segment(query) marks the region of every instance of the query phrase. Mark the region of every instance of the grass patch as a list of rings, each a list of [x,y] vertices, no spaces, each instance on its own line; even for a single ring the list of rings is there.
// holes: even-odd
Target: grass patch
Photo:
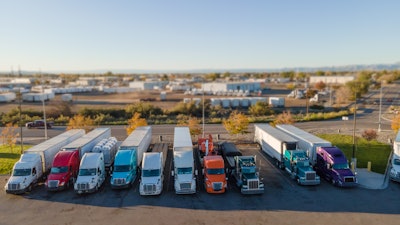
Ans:
[[[11,152],[11,148],[8,148],[10,147],[4,145],[0,145],[0,174],[10,174],[15,163],[16,162],[19,160],[21,154],[20,153],[20,147],[18,146],[14,147],[13,152]],[[30,145],[26,145],[22,147],[24,148],[22,149],[27,149],[31,147]]]
[[[391,147],[390,145],[373,140],[369,142],[365,139],[360,137],[356,137],[356,145],[355,156],[357,160],[357,168],[367,168],[368,162],[371,162],[371,171],[383,174],[385,172],[389,156],[391,151]],[[351,135],[333,134],[319,134],[318,136],[324,139],[330,141],[334,145],[341,149],[349,161],[352,157],[353,145],[353,138]]]

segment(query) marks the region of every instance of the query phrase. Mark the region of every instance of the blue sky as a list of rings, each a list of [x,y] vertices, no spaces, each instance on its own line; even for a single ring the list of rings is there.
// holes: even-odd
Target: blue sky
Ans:
[[[358,64],[392,63],[400,62],[400,1],[394,0],[338,0],[332,1],[310,0],[241,0],[143,0],[139,1],[129,0],[112,1],[100,0],[24,0],[5,0],[0,2],[0,71],[18,70],[51,71],[72,71],[137,69],[144,70],[238,69],[249,68],[257,69],[268,68],[336,66]]]

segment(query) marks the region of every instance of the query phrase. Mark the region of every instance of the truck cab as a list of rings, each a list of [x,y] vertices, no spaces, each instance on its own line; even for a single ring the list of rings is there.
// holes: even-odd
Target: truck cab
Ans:
[[[49,191],[55,191],[67,189],[74,184],[78,174],[80,161],[79,156],[79,151],[59,151],[56,155],[53,161],[53,164],[51,168],[50,173],[45,183],[46,189]]]
[[[137,170],[136,169],[137,165],[136,164],[136,155],[135,151],[129,150],[118,150],[114,161],[113,171],[112,173],[110,183],[111,181],[111,186],[113,189],[117,189],[126,188],[132,185],[136,177]]]
[[[255,156],[235,156],[236,167],[233,172],[233,176],[236,181],[236,185],[241,188],[241,194],[260,194],[264,193],[264,185],[261,181],[258,174],[256,165]]]
[[[353,187],[357,185],[356,177],[350,169],[346,158],[340,149],[336,147],[317,147],[317,162],[315,168],[318,174],[323,177],[334,185],[342,187]]]
[[[105,180],[106,176],[106,172],[104,162],[104,157],[102,153],[92,153],[88,152],[90,153],[85,153],[81,161],[79,169],[79,173],[75,184],[74,189],[77,194],[90,193],[97,191],[101,186]]]
[[[176,194],[192,194],[196,193],[196,180],[194,166],[193,151],[188,151],[183,150],[179,151],[173,151],[174,163],[174,170],[172,174],[174,177],[174,185]]]
[[[40,155],[32,153],[26,153],[21,156],[20,160],[16,163],[14,165],[11,177],[8,180],[7,184],[5,185],[5,189],[7,193],[18,194],[22,194],[28,191],[29,193],[32,189],[32,186],[36,184],[43,174]]]
[[[145,152],[143,155],[142,168],[141,172],[140,187],[139,189],[140,195],[157,195],[161,194],[163,187],[163,182],[164,178],[163,171],[163,152]]]
[[[226,191],[227,185],[227,179],[225,173],[224,161],[222,157],[223,156],[215,155],[208,155],[203,158],[204,169],[203,170],[204,180],[204,184],[205,188],[208,193],[223,193]]]
[[[284,164],[285,168],[290,175],[296,180],[298,184],[305,185],[315,185],[320,184],[320,178],[312,168],[310,164],[309,158],[304,150],[285,150],[284,159]]]

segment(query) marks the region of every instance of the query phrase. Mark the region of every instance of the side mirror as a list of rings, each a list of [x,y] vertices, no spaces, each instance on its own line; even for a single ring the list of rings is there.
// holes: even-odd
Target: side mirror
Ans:
[[[174,176],[174,171],[171,171],[171,176]]]
[[[205,171],[203,168],[202,171],[203,176]]]
[[[197,177],[198,173],[198,170],[195,170],[195,174]]]

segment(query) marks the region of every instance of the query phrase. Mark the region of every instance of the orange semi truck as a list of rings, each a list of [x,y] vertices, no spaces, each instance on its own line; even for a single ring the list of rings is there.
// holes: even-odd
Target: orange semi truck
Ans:
[[[208,155],[203,158],[203,170],[204,182],[205,188],[208,193],[224,193],[227,187],[227,179],[225,173],[224,161],[221,155]]]

